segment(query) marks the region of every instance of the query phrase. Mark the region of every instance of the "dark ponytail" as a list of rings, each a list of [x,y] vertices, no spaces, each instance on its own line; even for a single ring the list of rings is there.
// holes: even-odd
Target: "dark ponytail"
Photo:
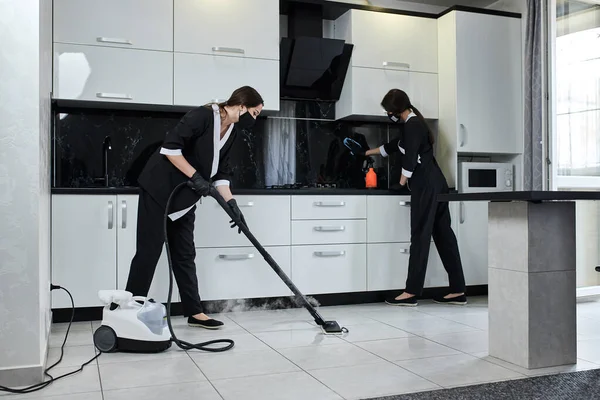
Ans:
[[[217,104],[222,112],[223,112],[225,106],[236,106],[240,105],[247,108],[251,108],[256,107],[260,105],[264,105],[264,101],[260,94],[253,88],[249,86],[244,86],[235,90],[231,95],[229,99],[224,102],[218,103],[211,103],[204,105],[207,107],[212,107],[212,104]]]
[[[384,97],[381,102],[381,105],[387,112],[399,117],[405,110],[410,109],[414,112],[426,128],[428,132],[428,138],[431,145],[433,145],[435,141],[432,131],[420,111],[412,105],[408,96],[405,92],[399,89],[391,89]]]

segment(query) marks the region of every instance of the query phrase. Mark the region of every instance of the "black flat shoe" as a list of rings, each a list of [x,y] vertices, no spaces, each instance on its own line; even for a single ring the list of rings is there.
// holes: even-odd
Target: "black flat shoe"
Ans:
[[[449,298],[439,297],[433,299],[435,303],[443,304],[462,305],[466,305],[467,303],[467,299],[465,295],[461,295],[453,298]]]
[[[209,319],[204,321],[203,320],[199,320],[191,316],[189,317],[188,318],[188,326],[193,327],[199,327],[207,329],[218,329],[222,326],[224,325],[223,322],[213,319]]]
[[[412,296],[412,297],[401,300],[396,300],[394,296],[386,300],[386,304],[390,305],[399,306],[409,306],[413,307],[418,305],[416,296]]]

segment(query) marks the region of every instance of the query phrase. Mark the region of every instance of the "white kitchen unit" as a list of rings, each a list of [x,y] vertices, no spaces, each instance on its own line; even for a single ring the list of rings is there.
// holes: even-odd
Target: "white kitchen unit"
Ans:
[[[279,110],[280,99],[279,60],[272,60],[185,53],[176,53],[174,55],[174,105],[196,106],[206,104],[210,102],[223,102],[228,99],[234,90],[242,86],[253,86],[263,97],[265,110]]]
[[[368,243],[385,243],[410,242],[410,196],[367,196],[367,235]]]
[[[478,285],[487,285],[488,281],[488,202],[461,202],[457,204],[459,208],[458,235],[459,246],[461,253],[461,257],[467,286]]]
[[[344,40],[354,45],[353,53],[340,98],[336,105],[336,118],[344,118],[350,116],[377,116],[384,117],[385,113],[380,105],[382,98],[390,89],[397,88],[406,91],[412,102],[427,119],[438,119],[438,88],[437,23],[436,19],[358,10],[350,10],[335,21],[335,38]]]
[[[85,100],[173,105],[173,54],[169,52],[125,49],[120,48],[54,43],[54,98]]]
[[[447,147],[446,156],[454,165],[457,153],[516,154],[522,153],[523,145],[522,20],[517,18],[459,11],[453,11],[438,19],[439,79],[439,133]],[[445,170],[451,170],[450,164]]]
[[[211,55],[279,60],[279,19],[279,0],[259,0],[255,1],[235,0],[222,1],[204,0],[174,0],[174,51],[178,52]],[[217,81],[226,79],[216,79]]]
[[[53,195],[52,202],[52,282],[66,288],[72,293],[76,307],[103,306],[98,297],[98,291],[106,289],[124,289],[131,260],[135,252],[135,237],[137,213],[137,195]],[[155,272],[155,276],[149,295],[160,301],[166,301],[168,286],[168,280],[166,259],[164,254]],[[69,297],[58,291],[53,291],[52,308],[71,308]],[[179,296],[175,285],[173,301],[179,301]]]
[[[173,51],[173,0],[53,0],[53,15],[54,43],[61,43],[141,49],[148,50]]]

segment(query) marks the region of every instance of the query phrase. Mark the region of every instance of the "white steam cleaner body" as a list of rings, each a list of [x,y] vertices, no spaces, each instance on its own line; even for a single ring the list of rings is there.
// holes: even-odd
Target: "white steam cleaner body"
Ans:
[[[100,298],[105,305],[101,325],[94,333],[94,345],[101,352],[112,352],[116,351],[123,352],[152,353],[161,352],[170,348],[172,343],[170,331],[167,322],[167,313],[164,305],[146,297],[133,296],[131,292],[120,290],[102,290],[98,293]]]

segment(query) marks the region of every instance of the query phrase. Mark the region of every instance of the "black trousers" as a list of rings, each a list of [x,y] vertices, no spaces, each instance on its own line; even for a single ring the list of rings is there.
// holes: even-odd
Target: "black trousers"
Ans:
[[[451,293],[461,293],[465,291],[465,280],[456,236],[451,226],[451,218],[448,202],[437,202],[437,195],[449,191],[444,177],[436,164],[430,172],[424,171],[416,171],[411,180],[411,239],[408,272],[405,291],[418,296],[422,294],[426,273],[430,248],[430,243],[432,236],[444,267],[448,274]]]
[[[147,296],[163,248],[164,240],[163,226],[164,210],[147,192],[141,189],[139,194],[137,229],[136,253],[132,261],[127,283],[126,290],[131,292],[135,296]],[[174,276],[179,289],[185,317],[203,312],[198,286],[198,282],[196,273],[194,235],[195,207],[175,221],[168,220],[167,231],[172,259]],[[158,279],[167,280],[168,276],[162,276]]]

